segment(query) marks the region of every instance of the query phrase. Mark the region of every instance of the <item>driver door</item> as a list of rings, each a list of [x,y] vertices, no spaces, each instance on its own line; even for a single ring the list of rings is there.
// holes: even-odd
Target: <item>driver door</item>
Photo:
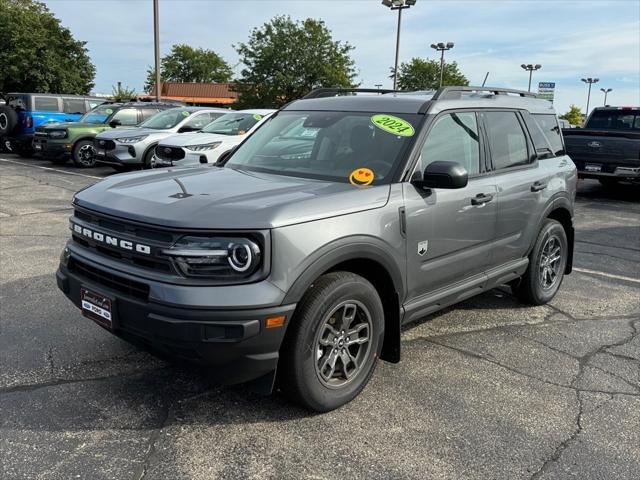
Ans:
[[[420,189],[407,181],[403,185],[406,220],[408,302],[473,276],[482,274],[490,264],[497,219],[497,190],[493,176],[485,175],[485,161],[484,142],[476,112],[466,111],[441,113],[433,122],[424,142],[416,169],[423,171],[428,164],[435,161],[454,161],[464,166],[469,174],[468,186],[460,189]]]

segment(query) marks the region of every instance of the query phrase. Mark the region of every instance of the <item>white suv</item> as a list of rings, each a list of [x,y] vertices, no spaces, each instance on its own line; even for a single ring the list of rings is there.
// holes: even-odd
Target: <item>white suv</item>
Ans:
[[[200,132],[173,135],[162,140],[157,146],[151,163],[154,168],[176,165],[182,166],[206,163],[215,163],[219,157],[241,143],[245,137],[276,111],[269,109],[251,109],[229,113],[217,119],[203,128]]]

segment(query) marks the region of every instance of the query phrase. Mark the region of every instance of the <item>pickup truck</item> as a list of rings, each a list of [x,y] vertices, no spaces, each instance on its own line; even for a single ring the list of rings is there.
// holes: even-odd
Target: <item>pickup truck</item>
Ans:
[[[575,163],[578,170],[579,178],[590,178],[597,179],[604,185],[611,185],[621,181],[629,181],[640,184],[640,107],[600,107],[593,110],[583,129],[562,129],[567,153]]]

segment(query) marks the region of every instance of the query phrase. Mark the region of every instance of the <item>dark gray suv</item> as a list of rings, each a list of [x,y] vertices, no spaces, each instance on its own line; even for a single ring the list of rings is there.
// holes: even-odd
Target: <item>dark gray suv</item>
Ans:
[[[528,93],[495,88],[446,87],[434,92],[409,93],[319,90],[282,108],[217,164],[193,168],[171,168],[110,177],[76,194],[70,227],[72,236],[63,252],[57,278],[59,288],[90,318],[116,335],[162,353],[210,366],[211,372],[226,383],[253,382],[254,387],[271,392],[274,384],[304,405],[319,412],[334,409],[353,399],[367,384],[379,358],[396,363],[400,358],[400,325],[505,283],[526,303],[537,305],[552,299],[572,265],[574,231],[572,221],[577,178],[575,166],[565,154],[560,130],[540,127],[556,121],[551,104]]]

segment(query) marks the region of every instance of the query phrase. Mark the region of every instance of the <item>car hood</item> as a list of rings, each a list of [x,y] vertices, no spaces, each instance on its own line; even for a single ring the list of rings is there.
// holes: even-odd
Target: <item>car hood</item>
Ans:
[[[172,168],[118,175],[107,178],[76,194],[74,201],[76,205],[109,215],[155,225],[189,229],[253,229],[274,228],[382,207],[387,203],[390,189],[388,185],[364,188],[345,183],[328,182],[209,166],[192,168]]]
[[[166,136],[175,133],[171,130],[164,130],[144,128],[134,127],[117,127],[119,128],[114,128],[101,133],[98,138],[105,139],[113,139],[130,136],[152,135],[163,134]]]
[[[106,124],[102,124],[82,122],[49,122],[42,125],[38,129],[46,129],[50,128],[54,129],[67,128],[97,128],[110,127]]]
[[[239,140],[244,138],[244,135],[227,135],[204,133],[195,132],[193,133],[185,133],[177,134],[163,140],[161,145],[176,146],[180,147],[188,145],[196,145],[217,142],[215,141],[227,142],[234,142],[239,143]]]

